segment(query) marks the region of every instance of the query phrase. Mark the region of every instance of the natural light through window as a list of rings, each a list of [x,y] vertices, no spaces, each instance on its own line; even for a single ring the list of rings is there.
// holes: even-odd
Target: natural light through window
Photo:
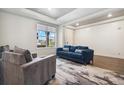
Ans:
[[[57,40],[55,39],[56,37],[56,28],[55,27],[45,26],[47,25],[42,25],[38,24],[37,27],[37,47],[55,47],[56,43],[55,41]]]

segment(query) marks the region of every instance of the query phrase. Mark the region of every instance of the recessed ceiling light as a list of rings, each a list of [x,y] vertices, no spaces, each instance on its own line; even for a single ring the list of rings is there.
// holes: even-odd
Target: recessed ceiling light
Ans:
[[[76,23],[76,26],[79,26],[79,23]]]
[[[106,16],[110,18],[111,16],[112,18],[112,14],[110,13]]]
[[[52,8],[48,8],[49,12]]]

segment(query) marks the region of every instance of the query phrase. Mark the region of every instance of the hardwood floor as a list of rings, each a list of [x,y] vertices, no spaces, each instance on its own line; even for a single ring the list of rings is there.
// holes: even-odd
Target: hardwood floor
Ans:
[[[111,70],[121,74],[124,74],[124,59],[114,58],[110,57],[102,56],[95,55],[94,58],[94,66],[96,66],[102,68]]]

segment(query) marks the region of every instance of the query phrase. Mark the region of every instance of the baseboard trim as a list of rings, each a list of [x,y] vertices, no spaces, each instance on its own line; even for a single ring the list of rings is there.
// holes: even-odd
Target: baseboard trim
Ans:
[[[101,68],[108,69],[121,74],[124,74],[124,59],[116,58],[104,56],[96,55],[94,57],[94,66],[100,67]]]

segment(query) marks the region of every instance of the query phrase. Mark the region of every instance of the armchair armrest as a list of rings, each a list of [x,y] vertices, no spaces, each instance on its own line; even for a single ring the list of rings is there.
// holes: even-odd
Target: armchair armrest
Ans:
[[[49,66],[52,66],[49,64],[53,62],[51,61],[55,61],[56,63],[56,55],[52,55],[42,58],[36,58],[32,61],[28,63],[21,65],[21,70],[22,68],[24,78],[25,80],[24,79],[24,84],[39,84],[37,85],[42,84],[43,84],[47,81],[49,80],[51,74],[50,74],[49,70]]]
[[[46,60],[53,58],[53,57],[56,58],[56,56],[54,55],[50,55],[48,56],[47,56],[43,58],[38,58],[38,57],[31,61],[31,62],[21,65],[22,68],[30,67],[32,65],[40,63],[45,61]]]

